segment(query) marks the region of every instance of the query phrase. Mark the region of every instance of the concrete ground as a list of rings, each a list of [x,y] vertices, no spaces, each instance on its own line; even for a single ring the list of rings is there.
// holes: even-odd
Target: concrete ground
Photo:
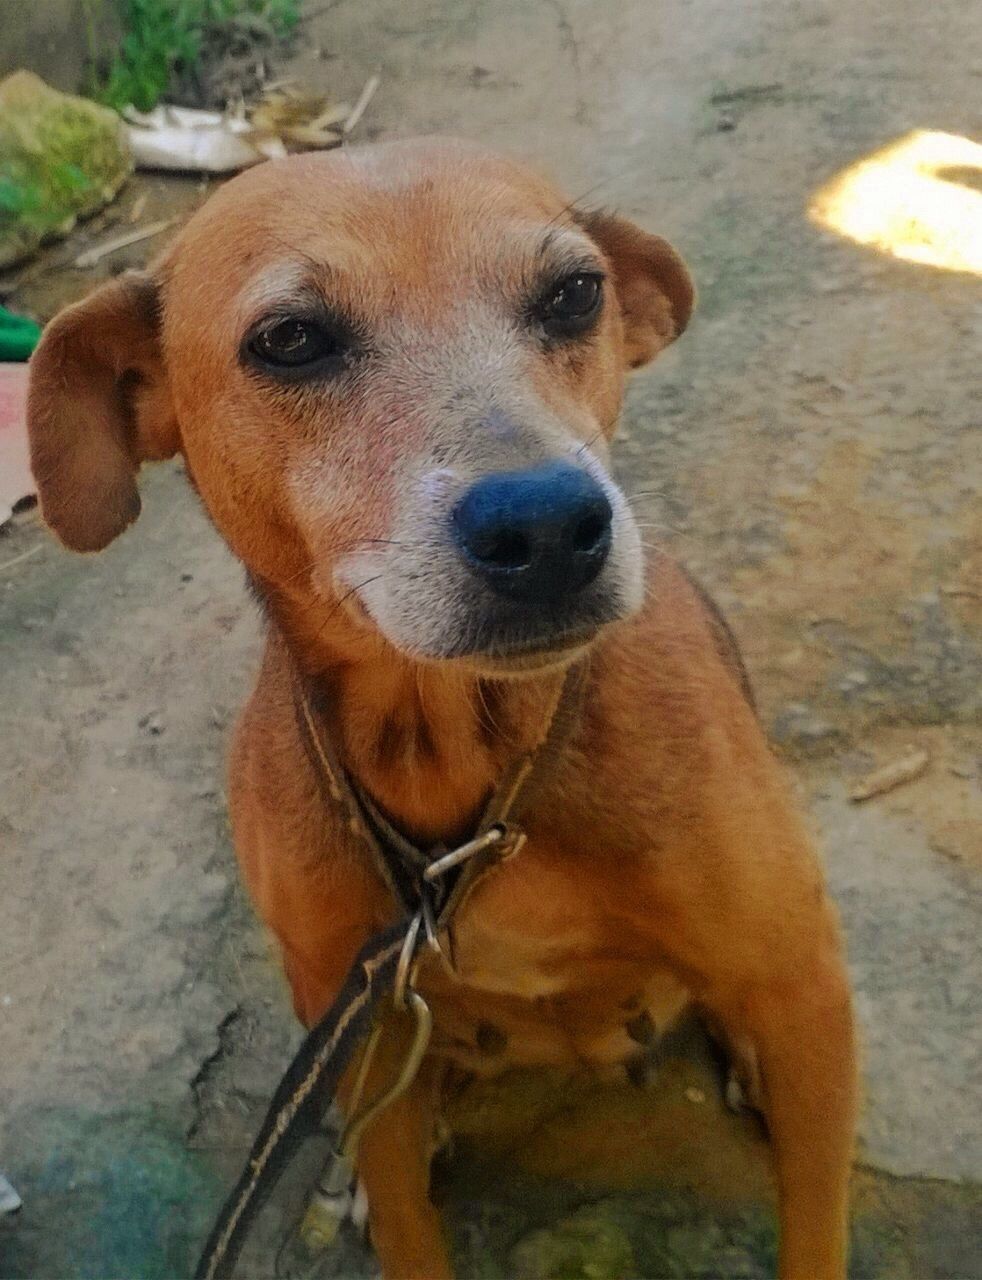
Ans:
[[[805,212],[817,186],[916,128],[972,136],[982,73],[982,25],[962,0],[916,5],[905,0],[615,0],[336,0],[308,22],[295,72],[350,98],[377,66],[383,75],[367,133],[461,132],[516,150],[549,169],[589,203],[614,205],[674,240],[693,266],[702,302],[689,334],[632,387],[617,462],[659,532],[713,589],[739,632],[773,739],[799,774],[847,928],[865,1043],[867,1095],[855,1189],[854,1273],[876,1277],[982,1277],[982,1052],[980,1048],[980,797],[979,276],[908,263],[815,227]],[[0,1165],[25,1197],[22,1213],[0,1223],[0,1277],[184,1276],[296,1038],[279,975],[238,888],[223,807],[222,758],[229,725],[254,670],[258,627],[237,567],[218,543],[174,465],[146,473],[144,517],[99,558],[71,558],[28,516],[0,536],[0,844]],[[766,1152],[753,1122],[724,1116],[700,1045],[677,1042],[648,1092],[523,1077],[458,1104],[459,1155],[438,1183],[454,1232],[462,1276],[766,1276],[774,1263]],[[65,266],[105,223],[95,223],[7,282],[10,305],[46,316],[107,273]],[[858,806],[847,798],[855,779],[915,747],[931,758],[918,780]],[[123,214],[146,192],[145,220],[194,206],[205,194],[193,182],[147,180],[127,189]],[[269,1209],[243,1273],[271,1276],[273,1248],[300,1206],[297,1187]],[[370,1275],[367,1254],[351,1240],[319,1274]],[[113,266],[142,261],[145,244],[115,256]],[[958,172],[950,184],[977,190],[978,173]]]

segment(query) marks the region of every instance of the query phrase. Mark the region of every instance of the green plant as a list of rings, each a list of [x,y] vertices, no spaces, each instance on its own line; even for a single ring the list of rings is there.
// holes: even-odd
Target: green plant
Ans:
[[[262,22],[276,39],[286,39],[292,33],[300,19],[300,0],[118,0],[123,34],[119,46],[100,75],[96,69],[93,96],[117,110],[131,104],[144,112],[152,109],[164,94],[176,69],[195,67],[200,59],[203,39],[208,33],[248,18]],[[99,61],[91,0],[87,0],[90,55],[97,68]]]

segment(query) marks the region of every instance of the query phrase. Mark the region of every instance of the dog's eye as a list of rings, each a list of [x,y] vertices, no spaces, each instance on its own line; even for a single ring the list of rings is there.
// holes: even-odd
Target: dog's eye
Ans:
[[[571,274],[554,287],[547,296],[542,307],[542,320],[548,332],[561,336],[570,336],[583,332],[591,323],[599,311],[602,298],[602,277],[598,273],[582,271]]]
[[[342,335],[314,319],[293,317],[275,320],[259,326],[246,341],[245,349],[254,362],[275,370],[292,371],[317,366],[328,372],[335,363],[340,370],[349,345]]]

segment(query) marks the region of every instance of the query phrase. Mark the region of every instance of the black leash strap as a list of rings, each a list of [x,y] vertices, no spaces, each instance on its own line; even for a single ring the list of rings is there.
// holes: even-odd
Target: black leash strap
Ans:
[[[359,953],[336,1000],[321,1021],[309,1033],[277,1089],[240,1178],[222,1208],[197,1265],[193,1280],[229,1280],[248,1230],[302,1141],[317,1129],[344,1072],[371,1025],[374,1011],[381,998],[393,990],[399,961],[406,940],[407,924],[403,922],[374,935]]]

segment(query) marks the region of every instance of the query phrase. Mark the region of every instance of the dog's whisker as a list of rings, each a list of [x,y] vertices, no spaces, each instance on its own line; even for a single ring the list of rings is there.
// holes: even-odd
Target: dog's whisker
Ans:
[[[340,597],[329,611],[320,627],[313,638],[312,643],[316,643],[331,620],[346,601],[369,585],[381,579],[383,575],[377,574],[353,586]]]
[[[622,170],[615,174],[606,177],[594,183],[570,201],[546,224],[547,229],[556,225],[565,215],[570,214],[575,221],[581,211],[579,207],[582,202],[602,189],[640,170],[638,164],[632,164],[629,168]]]
[[[578,460],[585,452],[590,451],[595,443],[604,436],[604,430],[602,427],[591,439],[583,443],[577,450],[575,455]]]
[[[374,545],[394,546],[403,549],[416,550],[407,544],[388,539],[364,537],[351,540],[328,548],[324,554],[324,558],[330,558],[361,546]],[[306,574],[313,572],[315,564],[311,562],[304,565],[295,573],[275,584],[281,587],[288,586]]]
[[[628,505],[632,505],[637,502],[652,498],[663,500],[667,497],[667,491],[663,490],[650,490],[634,493],[628,493],[624,495]]]
[[[646,539],[642,537],[642,545],[649,547],[652,545],[664,547],[666,540],[678,537],[679,531],[667,526],[663,526],[647,531],[650,536]],[[652,537],[656,540],[653,544],[651,541]]]
[[[477,694],[480,705],[478,719],[489,732],[499,737],[503,737],[503,730],[496,720],[488,704],[485,683],[482,679],[476,681]]]

